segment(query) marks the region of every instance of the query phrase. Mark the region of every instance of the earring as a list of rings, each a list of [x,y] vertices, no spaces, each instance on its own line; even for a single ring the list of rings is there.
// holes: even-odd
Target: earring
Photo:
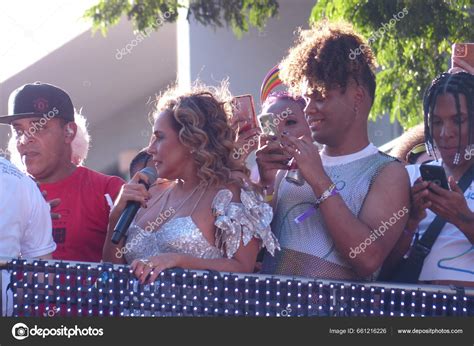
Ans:
[[[453,163],[454,165],[458,165],[460,162],[460,158],[461,154],[460,153],[456,153],[454,158]]]

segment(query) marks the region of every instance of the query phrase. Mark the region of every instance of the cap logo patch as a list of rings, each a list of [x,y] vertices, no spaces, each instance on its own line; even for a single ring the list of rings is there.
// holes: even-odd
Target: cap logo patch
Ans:
[[[36,112],[43,113],[49,108],[48,100],[47,100],[44,98],[38,98],[33,101],[33,107]]]

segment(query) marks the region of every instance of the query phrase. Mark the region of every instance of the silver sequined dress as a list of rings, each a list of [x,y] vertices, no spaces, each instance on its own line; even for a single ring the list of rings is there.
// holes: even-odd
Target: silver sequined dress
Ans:
[[[157,231],[147,232],[134,223],[129,228],[125,245],[125,259],[129,263],[136,259],[147,258],[163,253],[184,253],[199,258],[213,259],[226,257],[232,258],[242,241],[245,247],[253,237],[260,239],[262,244],[273,256],[275,249],[279,249],[278,241],[270,230],[270,225],[273,215],[271,207],[262,200],[261,196],[250,190],[241,189],[241,203],[231,202],[233,195],[229,189],[222,189],[216,195],[212,204],[212,211],[216,218],[215,223],[216,228],[215,239],[215,244],[210,244],[196,225],[191,216],[173,218],[161,226]]]

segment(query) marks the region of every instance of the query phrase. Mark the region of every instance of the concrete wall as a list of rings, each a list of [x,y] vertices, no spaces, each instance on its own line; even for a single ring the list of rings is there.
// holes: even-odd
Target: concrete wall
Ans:
[[[94,169],[105,171],[116,165],[120,151],[132,148],[139,149],[146,145],[150,134],[147,115],[151,107],[146,105],[147,101],[162,89],[176,80],[177,59],[176,40],[176,24],[165,24],[158,32],[154,32],[137,44],[123,57],[116,51],[124,48],[136,38],[130,23],[125,19],[118,25],[110,30],[105,38],[99,32],[92,36],[91,32],[87,31],[29,67],[2,83],[0,91],[0,114],[7,114],[7,102],[9,94],[20,85],[36,81],[48,82],[60,86],[69,93],[76,108],[81,110],[89,122],[89,128],[92,139],[92,145],[86,165]],[[5,126],[0,126],[0,148],[5,148],[10,130]]]
[[[194,23],[190,24],[191,52],[191,75],[192,79],[198,78],[207,83],[213,84],[229,76],[232,94],[253,94],[258,112],[260,108],[259,95],[261,84],[266,73],[283,58],[295,39],[294,32],[298,26],[308,27],[308,19],[315,0],[281,0],[280,5],[279,17],[270,20],[262,33],[253,28],[240,39],[236,38],[231,29],[221,28],[216,30]]]
[[[249,93],[254,96],[256,111],[260,113],[260,86],[267,72],[285,56],[296,38],[295,32],[298,27],[308,28],[308,19],[315,2],[314,0],[281,0],[278,18],[271,19],[262,33],[253,28],[240,39],[236,38],[231,29],[221,28],[216,30],[191,22],[190,27],[191,80],[198,78],[206,83],[214,84],[223,79],[229,77],[231,92],[236,95]],[[374,144],[381,145],[403,133],[399,125],[390,124],[388,116],[374,122],[369,122],[369,135]]]

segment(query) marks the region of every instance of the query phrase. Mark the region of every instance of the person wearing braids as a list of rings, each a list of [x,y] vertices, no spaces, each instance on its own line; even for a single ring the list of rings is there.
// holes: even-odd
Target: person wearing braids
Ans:
[[[116,263],[130,263],[135,275],[142,283],[154,281],[162,270],[175,267],[189,269],[234,272],[252,272],[260,246],[265,246],[272,255],[279,246],[271,231],[272,209],[248,182],[248,170],[242,166],[237,166],[231,156],[234,148],[236,135],[230,126],[231,112],[230,94],[224,82],[219,88],[208,87],[196,82],[188,93],[171,87],[158,98],[156,109],[153,113],[153,133],[148,149],[156,168],[160,182],[152,185],[148,191],[139,181],[148,181],[147,175],[139,172],[123,187],[111,213],[107,240],[104,249],[104,260]],[[114,227],[128,201],[141,202],[141,207],[127,233],[127,238],[116,246],[110,241]]]
[[[413,205],[406,228],[388,259],[389,265],[393,266],[403,255],[408,253],[414,237],[420,239],[437,215],[448,221],[441,230],[424,262],[419,278],[420,281],[438,284],[453,284],[461,286],[474,286],[474,182],[467,184],[468,188],[463,192],[458,185],[460,179],[469,170],[474,170],[474,157],[470,154],[473,149],[474,129],[474,75],[464,72],[457,73],[444,73],[435,78],[425,93],[423,101],[426,147],[437,158],[438,154],[442,157],[430,163],[444,168],[449,183],[450,191],[446,190],[431,182],[423,181],[420,177],[419,165],[407,166],[412,186]]]

